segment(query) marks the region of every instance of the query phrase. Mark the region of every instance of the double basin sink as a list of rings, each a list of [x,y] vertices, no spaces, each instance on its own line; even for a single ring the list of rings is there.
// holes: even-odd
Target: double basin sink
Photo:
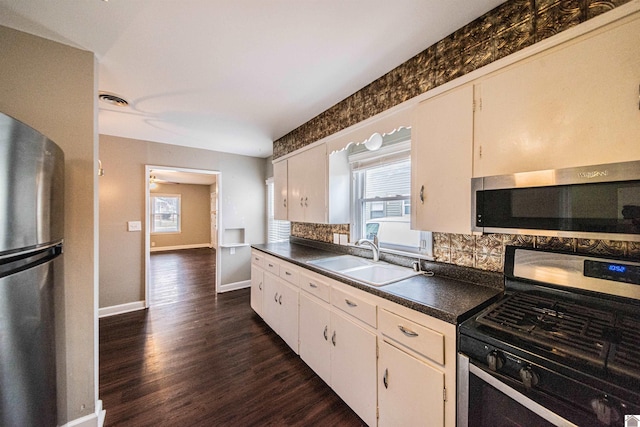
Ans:
[[[351,255],[343,255],[316,260],[307,261],[307,263],[327,271],[358,281],[374,286],[382,286],[396,282],[420,274],[412,269],[391,264],[381,261],[376,262],[363,258]]]

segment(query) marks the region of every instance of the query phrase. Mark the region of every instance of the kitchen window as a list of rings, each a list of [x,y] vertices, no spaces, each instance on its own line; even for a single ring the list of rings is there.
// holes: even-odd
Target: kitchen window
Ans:
[[[353,207],[352,238],[354,242],[362,238],[372,240],[377,236],[381,250],[399,252],[405,254],[431,256],[431,233],[411,229],[410,215],[411,211],[411,181],[410,132],[407,128],[386,137],[380,150],[369,151],[363,145],[351,146],[349,156],[353,177],[352,205]]]
[[[280,241],[288,241],[290,234],[290,221],[276,220],[275,215],[274,200],[275,202],[274,182],[273,178],[266,179],[267,191],[267,241],[268,243]]]
[[[155,234],[168,233],[181,233],[181,196],[173,194],[150,194],[150,215],[151,233]]]

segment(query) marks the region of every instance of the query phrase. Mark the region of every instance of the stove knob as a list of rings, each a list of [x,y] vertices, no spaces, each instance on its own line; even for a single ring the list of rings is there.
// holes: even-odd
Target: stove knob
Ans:
[[[527,366],[520,369],[519,375],[526,389],[530,389],[538,384],[539,380],[538,374],[533,370],[531,366]]]
[[[487,362],[489,366],[489,369],[493,371],[497,371],[501,369],[505,363],[505,359],[503,355],[499,352],[494,350],[489,353],[486,357]]]
[[[619,420],[620,420],[620,414],[614,407],[612,403],[606,395],[598,399],[594,399],[591,401],[591,405],[599,421],[605,425],[611,425]]]

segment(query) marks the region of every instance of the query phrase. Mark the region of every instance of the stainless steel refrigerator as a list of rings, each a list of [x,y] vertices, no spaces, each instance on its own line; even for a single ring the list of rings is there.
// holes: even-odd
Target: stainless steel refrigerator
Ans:
[[[55,303],[62,286],[64,159],[63,151],[48,138],[26,125],[0,112],[0,427],[53,426],[57,425],[55,322]]]

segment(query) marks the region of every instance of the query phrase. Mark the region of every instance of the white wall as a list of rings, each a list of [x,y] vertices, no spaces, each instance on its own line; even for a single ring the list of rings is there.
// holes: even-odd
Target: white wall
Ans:
[[[97,134],[96,129],[96,62],[92,53],[0,26],[0,110],[38,130],[56,142],[65,152],[65,235],[64,262],[65,274],[63,302],[56,307],[58,342],[57,350],[58,380],[58,408],[60,424],[94,414],[97,395],[97,374],[95,366],[97,360],[96,265],[97,250],[96,169]]]

